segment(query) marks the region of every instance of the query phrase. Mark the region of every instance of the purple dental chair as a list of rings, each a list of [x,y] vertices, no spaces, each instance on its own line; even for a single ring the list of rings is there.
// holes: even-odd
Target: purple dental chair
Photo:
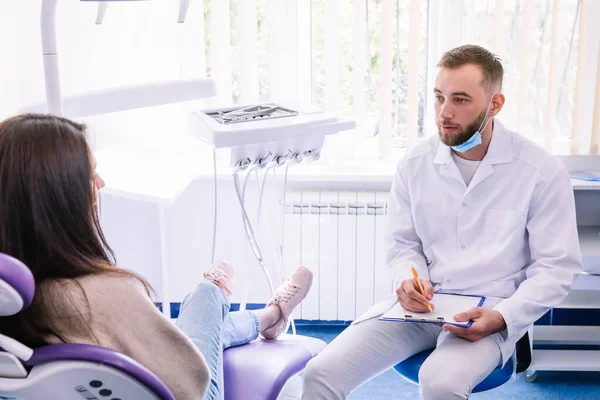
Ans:
[[[59,344],[30,349],[10,338],[0,335],[0,399],[21,400],[53,399],[70,400],[146,400],[175,400],[167,386],[154,374],[144,366],[127,356],[102,347],[76,344]],[[226,350],[224,354],[224,394],[226,400],[258,400],[295,399],[300,397],[299,393],[282,393],[284,386],[304,369],[306,365],[325,345],[324,341],[308,337],[284,335],[282,339],[271,341],[256,340],[246,345]],[[21,262],[0,252],[0,316],[13,315],[27,308],[32,302],[35,290],[35,282],[30,270]]]

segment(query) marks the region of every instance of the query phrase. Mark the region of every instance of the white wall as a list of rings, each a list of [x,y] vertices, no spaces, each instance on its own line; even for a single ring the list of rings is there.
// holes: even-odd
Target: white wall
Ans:
[[[173,205],[166,208],[167,224],[166,233],[171,302],[179,302],[202,278],[202,273],[210,266],[213,222],[213,182],[203,179],[192,183]],[[153,204],[119,198],[104,194],[101,199],[101,223],[107,239],[117,256],[118,266],[139,272],[149,280],[160,298],[161,291],[158,207]],[[240,302],[245,269],[249,265],[251,282],[248,302],[266,303],[270,296],[268,286],[253,255],[247,246],[242,223],[239,204],[234,192],[232,179],[222,179],[219,186],[218,228],[215,259],[227,259],[237,268],[233,302]],[[247,194],[249,211],[252,217],[256,215],[257,197],[256,184],[251,182]],[[263,247],[265,259],[274,278],[278,272],[273,268],[273,253],[268,242]],[[270,212],[262,211],[273,219],[273,198],[264,197]],[[265,239],[269,236],[262,222],[261,237]],[[267,194],[272,189],[267,187]]]

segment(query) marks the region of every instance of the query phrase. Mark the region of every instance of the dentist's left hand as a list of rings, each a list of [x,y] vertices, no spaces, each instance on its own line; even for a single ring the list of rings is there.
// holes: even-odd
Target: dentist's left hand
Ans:
[[[473,321],[471,327],[465,328],[447,324],[443,325],[443,329],[447,330],[456,336],[472,342],[476,341],[491,334],[501,331],[506,328],[506,324],[502,315],[497,311],[478,307],[474,307],[467,311],[454,316],[454,319],[458,322],[465,322],[469,320]]]

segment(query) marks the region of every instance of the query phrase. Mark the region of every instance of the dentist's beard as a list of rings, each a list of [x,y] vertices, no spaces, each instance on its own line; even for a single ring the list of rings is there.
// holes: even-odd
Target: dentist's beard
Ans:
[[[471,123],[464,129],[460,126],[456,125],[450,123],[445,120],[438,120],[437,127],[438,125],[438,134],[441,142],[448,146],[458,146],[464,143],[469,140],[482,125],[484,120],[486,116],[487,111],[485,108],[479,115],[476,120]],[[456,132],[452,133],[443,133],[441,129],[441,125],[446,125],[456,127],[458,128]]]

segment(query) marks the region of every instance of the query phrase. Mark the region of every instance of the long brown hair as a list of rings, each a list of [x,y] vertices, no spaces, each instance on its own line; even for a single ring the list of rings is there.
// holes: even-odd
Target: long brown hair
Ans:
[[[150,287],[144,279],[129,271],[115,267],[115,257],[103,234],[99,221],[96,204],[97,193],[94,183],[94,170],[91,164],[91,155],[86,136],[86,126],[57,116],[37,114],[26,114],[10,118],[0,123],[0,251],[20,260],[30,268],[36,281],[36,293],[33,306],[27,313],[5,319],[0,317],[0,330],[26,342],[32,342],[27,338],[47,334],[61,335],[52,329],[53,323],[45,318],[44,304],[40,304],[40,289],[46,281],[75,281],[79,278],[90,274],[113,273],[135,277],[141,281],[149,292]]]

